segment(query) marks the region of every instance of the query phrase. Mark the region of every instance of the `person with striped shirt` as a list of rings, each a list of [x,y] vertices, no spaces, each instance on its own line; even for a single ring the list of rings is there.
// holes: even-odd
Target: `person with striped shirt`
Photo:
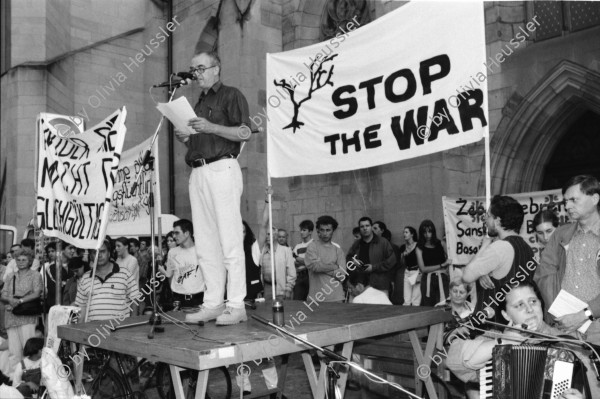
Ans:
[[[110,259],[111,247],[109,240],[105,240],[99,251],[96,272],[94,279],[89,314],[87,321],[99,320],[122,319],[131,315],[137,315],[138,305],[141,300],[140,296],[138,281],[131,271],[118,265]],[[90,290],[92,286],[92,270],[84,274],[78,286],[76,300],[72,305],[81,307],[81,314],[85,315]]]

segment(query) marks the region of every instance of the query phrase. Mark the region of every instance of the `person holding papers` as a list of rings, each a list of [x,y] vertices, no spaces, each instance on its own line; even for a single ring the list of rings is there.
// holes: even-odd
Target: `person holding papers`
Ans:
[[[193,56],[190,69],[202,91],[194,110],[197,116],[189,120],[188,125],[194,132],[177,130],[176,138],[187,145],[186,163],[193,168],[189,182],[189,190],[198,262],[205,278],[207,288],[204,297],[204,304],[198,312],[187,314],[187,321],[193,322],[217,320],[217,325],[236,324],[247,320],[244,302],[246,291],[245,260],[240,205],[243,188],[242,173],[236,159],[240,152],[240,143],[249,140],[251,135],[248,104],[244,96],[238,89],[224,85],[220,81],[221,64],[218,55],[213,52],[202,52]],[[224,304],[225,287],[229,303]]]
[[[599,346],[600,339],[600,282],[600,183],[595,177],[588,175],[580,175],[571,178],[562,189],[566,211],[573,223],[562,225],[557,228],[543,251],[537,273],[534,277],[540,288],[545,303],[550,307],[562,289],[588,305],[578,311],[557,318],[558,325],[564,332],[573,333],[588,321],[593,321],[584,334],[578,331],[579,337]],[[588,376],[592,397],[600,399],[600,386],[594,375],[593,367],[587,358],[585,364],[588,369]]]

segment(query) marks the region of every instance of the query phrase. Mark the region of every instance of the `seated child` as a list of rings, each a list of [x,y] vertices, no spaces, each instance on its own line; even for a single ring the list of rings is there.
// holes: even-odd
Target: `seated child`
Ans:
[[[30,338],[27,341],[23,350],[23,358],[20,363],[16,366],[13,376],[13,387],[16,387],[25,398],[32,397],[34,393],[38,392],[40,387],[41,373],[41,362],[42,350],[44,346],[44,338]]]

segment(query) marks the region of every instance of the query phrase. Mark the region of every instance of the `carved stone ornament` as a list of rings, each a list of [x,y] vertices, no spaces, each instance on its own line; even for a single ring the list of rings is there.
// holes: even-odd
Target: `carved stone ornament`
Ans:
[[[359,22],[361,26],[371,21],[368,5],[369,2],[364,0],[327,0],[321,22],[321,32],[322,40],[334,37],[339,33],[344,34],[347,30],[345,26],[354,19]]]

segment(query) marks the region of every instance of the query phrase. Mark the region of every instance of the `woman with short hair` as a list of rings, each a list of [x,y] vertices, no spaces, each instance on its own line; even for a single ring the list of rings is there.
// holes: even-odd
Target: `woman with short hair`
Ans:
[[[447,352],[446,366],[463,382],[476,384],[479,380],[478,375],[487,362],[493,359],[493,350],[496,345],[522,345],[528,340],[537,338],[525,332],[506,329],[501,333],[495,330],[489,331],[484,334],[473,339],[466,339],[466,335],[463,330],[450,335],[447,339],[449,346]],[[554,336],[558,336],[565,333],[546,324],[543,320],[543,302],[538,288],[536,284],[527,280],[511,286],[504,299],[499,302],[499,309],[503,317],[507,321],[509,326],[518,326],[522,329]],[[479,398],[479,390],[471,385],[467,385],[467,398]],[[569,390],[568,394],[561,397],[568,398],[582,398],[577,390]],[[467,325],[471,328],[481,328],[476,320]],[[575,349],[574,352],[581,357],[581,350]]]
[[[19,254],[16,258],[17,272],[8,275],[4,286],[2,290],[2,301],[6,304],[5,321],[5,327],[7,331],[9,350],[12,356],[11,371],[21,361],[23,349],[28,339],[35,337],[35,327],[38,321],[39,315],[23,316],[13,314],[13,309],[20,304],[39,300],[42,290],[42,278],[40,273],[31,269],[34,258],[34,253],[31,249],[25,248]]]

